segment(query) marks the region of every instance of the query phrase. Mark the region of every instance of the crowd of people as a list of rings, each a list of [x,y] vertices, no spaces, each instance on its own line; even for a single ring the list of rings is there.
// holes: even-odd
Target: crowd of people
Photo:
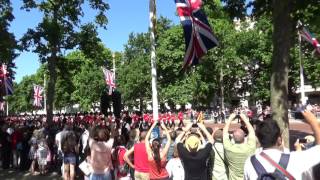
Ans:
[[[320,128],[316,116],[309,111],[304,111],[303,115],[306,121],[311,127],[315,136],[308,136],[306,143],[300,139],[296,140],[295,149],[291,151],[284,147],[282,132],[276,121],[268,118],[253,124],[248,114],[236,109],[235,113],[231,113],[226,120],[224,127],[219,129],[214,125],[207,127],[202,123],[196,121],[190,122],[185,122],[179,118],[179,113],[174,121],[170,121],[172,117],[155,121],[149,116],[147,122],[144,117],[134,113],[130,115],[125,111],[120,119],[100,114],[55,115],[53,123],[48,124],[44,116],[30,116],[8,117],[1,121],[0,144],[1,169],[13,168],[23,170],[28,170],[33,174],[39,174],[43,175],[53,171],[58,171],[65,180],[81,179],[102,180],[164,180],[168,179],[175,180],[208,180],[273,179],[319,179],[320,147]],[[241,125],[231,129],[231,124],[236,124],[239,120]]]

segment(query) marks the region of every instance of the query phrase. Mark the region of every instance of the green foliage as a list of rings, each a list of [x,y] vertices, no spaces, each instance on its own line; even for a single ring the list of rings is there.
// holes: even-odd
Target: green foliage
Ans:
[[[109,5],[105,2],[101,0],[88,0],[91,9],[96,10],[95,22],[90,22],[86,24],[81,23],[81,19],[84,15],[83,8],[84,0],[62,0],[58,1],[46,0],[24,0],[23,9],[29,11],[32,9],[36,9],[43,13],[42,21],[33,29],[28,29],[27,33],[22,37],[21,42],[22,45],[25,50],[31,50],[39,55],[39,58],[42,63],[48,62],[48,88],[47,95],[48,99],[47,108],[47,113],[48,123],[52,122],[52,113],[54,108],[53,106],[55,98],[55,88],[57,77],[56,66],[59,62],[64,60],[63,55],[64,52],[78,47],[88,58],[95,58],[102,54],[103,49],[100,44],[101,40],[97,36],[97,27],[99,26],[105,28],[107,23],[106,11],[109,9]],[[59,100],[55,102],[59,104]]]
[[[43,65],[37,70],[36,74],[28,76],[23,77],[23,78],[19,84],[15,83],[14,84],[14,90],[15,90],[12,96],[8,96],[9,108],[9,112],[10,114],[15,113],[27,112],[31,112],[34,110],[38,110],[33,107],[33,85],[38,85],[42,86],[43,84],[43,79],[45,71],[45,66]]]
[[[101,68],[90,62],[84,62],[80,69],[80,72],[74,75],[72,82],[73,82],[75,89],[75,90],[72,94],[72,100],[75,102],[79,103],[81,108],[84,110],[88,111],[89,110],[93,107],[93,103],[98,102],[100,101],[100,97],[101,93],[105,87],[105,84],[103,74]]]
[[[0,44],[0,64],[2,63],[6,63],[11,77],[13,78],[14,77],[14,73],[13,68],[15,68],[15,63],[14,65],[13,61],[18,55],[16,52],[17,49],[19,49],[17,42],[13,33],[9,32],[10,23],[13,21],[14,17],[13,13],[12,15],[13,8],[12,8],[10,0],[4,0],[0,1],[0,35],[1,39]]]
[[[134,106],[138,107],[135,100],[139,99],[143,101],[143,99],[150,99],[151,95],[151,78],[150,67],[151,69],[150,60],[150,49],[149,34],[145,33],[135,34],[131,33],[129,37],[128,43],[125,45],[125,49],[122,64],[118,68],[117,74],[116,76],[120,91],[123,97],[123,101],[128,105],[132,107]]]

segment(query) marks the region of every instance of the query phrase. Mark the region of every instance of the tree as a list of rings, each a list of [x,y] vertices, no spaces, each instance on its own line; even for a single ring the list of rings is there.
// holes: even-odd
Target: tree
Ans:
[[[0,1],[0,35],[1,39],[0,44],[0,64],[1,66],[3,62],[7,65],[7,69],[9,73],[10,78],[14,78],[14,73],[13,69],[15,68],[14,59],[19,55],[15,52],[19,47],[18,48],[17,42],[13,33],[9,32],[10,23],[13,21],[14,17],[13,13],[12,15],[13,8],[12,8],[10,0],[2,0],[4,1]]]
[[[140,33],[136,34],[130,33],[128,42],[125,46],[123,57],[123,64],[119,66],[117,76],[120,91],[123,96],[124,102],[128,105],[132,107],[137,105],[136,100],[139,99],[140,105],[139,103],[140,109],[143,112],[146,100],[151,99],[151,83],[150,85],[151,79],[150,73],[151,66],[150,68],[149,58],[150,46],[149,37],[148,33]]]
[[[95,65],[92,62],[88,61],[81,66],[80,72],[74,75],[73,80],[72,79],[75,89],[75,90],[72,94],[72,100],[77,103],[79,103],[81,108],[88,111],[91,109],[94,109],[94,103],[96,103],[100,101],[101,92],[102,92],[106,85],[105,84],[103,74],[101,68]]]
[[[109,5],[101,0],[88,0],[89,4],[91,8],[98,11],[94,23],[81,24],[81,16],[84,16],[83,7],[84,1],[74,0],[64,0],[58,1],[46,0],[42,1],[32,0],[24,0],[24,4],[23,8],[29,11],[32,9],[36,9],[43,13],[43,18],[36,28],[33,29],[29,29],[22,39],[22,44],[24,49],[28,50],[32,48],[32,51],[39,54],[39,58],[42,63],[47,62],[49,74],[47,96],[47,119],[49,123],[52,122],[53,115],[52,115],[55,96],[55,88],[57,77],[57,63],[64,60],[63,56],[63,52],[73,49],[77,47],[87,54],[91,58],[97,51],[101,49],[99,45],[100,40],[97,36],[97,27],[101,26],[105,28],[107,23],[107,19],[105,13],[109,9]]]
[[[23,112],[33,112],[31,111],[37,110],[33,105],[33,99],[34,101],[33,95],[34,91],[33,90],[33,85],[41,85],[41,87],[44,82],[43,83],[43,79],[46,69],[45,65],[41,65],[35,74],[28,76],[23,77],[23,78],[19,84],[15,83],[14,82],[14,87],[15,91],[13,95],[8,97],[9,107],[9,112],[17,114]]]
[[[253,14],[259,21],[259,17],[263,16],[263,17],[267,16],[272,17],[273,27],[273,49],[271,79],[270,87],[271,91],[271,107],[273,110],[273,117],[278,123],[281,129],[284,129],[283,135],[287,147],[289,144],[288,118],[288,76],[290,61],[290,50],[293,46],[296,38],[296,31],[295,27],[298,19],[302,19],[305,22],[319,24],[319,13],[320,9],[317,0],[307,1],[292,1],[286,0],[282,1],[256,0],[254,1],[249,1],[249,5],[246,7],[253,7]],[[238,17],[242,17],[246,10],[243,6],[245,0],[241,0],[240,6],[235,6],[229,10],[238,13],[229,13]],[[232,0],[224,0],[228,7],[235,1]]]

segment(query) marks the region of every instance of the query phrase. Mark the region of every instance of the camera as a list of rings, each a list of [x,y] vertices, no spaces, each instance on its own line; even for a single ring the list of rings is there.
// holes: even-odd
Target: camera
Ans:
[[[307,139],[303,138],[299,138],[299,143],[307,143]]]
[[[198,124],[194,123],[192,126],[192,128],[198,128]]]
[[[237,116],[236,114],[235,119],[240,119],[240,112],[237,112]]]

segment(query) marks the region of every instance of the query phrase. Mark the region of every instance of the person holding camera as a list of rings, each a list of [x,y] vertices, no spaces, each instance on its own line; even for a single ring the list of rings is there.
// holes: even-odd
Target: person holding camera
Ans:
[[[225,151],[225,156],[227,161],[229,173],[229,180],[242,180],[244,175],[243,170],[244,164],[246,159],[255,152],[256,148],[256,139],[254,129],[250,123],[248,118],[243,114],[238,115],[234,114],[231,114],[223,130],[223,144]],[[245,125],[248,132],[247,140],[245,140],[245,132],[240,128],[235,129],[232,134],[232,138],[234,142],[231,141],[229,134],[229,128],[232,121],[237,119],[240,119]]]
[[[196,124],[189,124],[184,130],[176,139],[178,152],[181,159],[183,163],[185,171],[185,180],[208,180],[208,173],[209,169],[207,163],[211,153],[212,149],[212,145],[214,142],[212,135],[208,132],[205,126],[201,122]],[[207,139],[207,144],[201,149],[202,146],[200,130],[204,133]],[[185,139],[185,141],[182,140]]]
[[[165,147],[161,150],[160,151],[161,145],[161,143],[159,138],[154,138],[156,139],[151,140],[151,145],[150,147],[149,139],[151,135],[152,131],[158,124],[156,120],[152,125],[147,134],[145,138],[145,142],[146,150],[148,158],[149,170],[149,176],[150,180],[164,180],[169,179],[169,175],[165,167],[166,167],[167,159],[167,155],[171,142],[171,138],[169,133],[166,127],[162,122],[161,125],[160,125],[164,131],[166,136],[167,141]]]
[[[257,125],[256,130],[257,137],[262,147],[262,151],[257,153],[246,160],[244,170],[245,175],[244,180],[255,180],[259,178],[272,176],[281,179],[306,179],[302,174],[312,167],[320,163],[320,129],[317,118],[309,111],[303,111],[302,114],[307,123],[309,124],[314,134],[315,140],[315,145],[307,150],[301,151],[296,151],[288,153],[284,153],[282,149],[283,142],[280,128],[275,120],[270,120],[261,122]],[[311,178],[317,179],[315,176]],[[261,168],[256,168],[259,166]]]

